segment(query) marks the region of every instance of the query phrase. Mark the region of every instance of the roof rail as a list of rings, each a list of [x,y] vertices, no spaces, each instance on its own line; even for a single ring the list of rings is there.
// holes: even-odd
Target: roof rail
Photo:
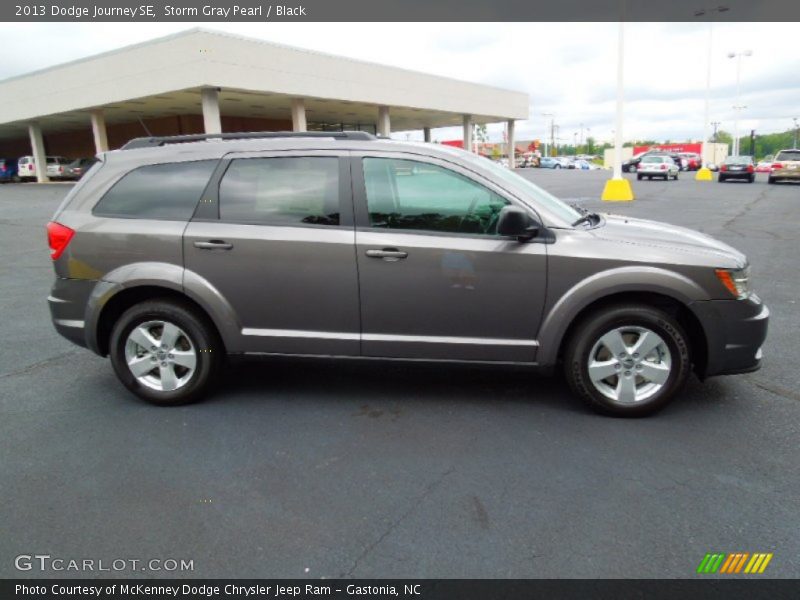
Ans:
[[[218,139],[222,140],[272,138],[331,138],[339,140],[356,140],[365,141],[378,139],[374,134],[361,131],[321,132],[317,131],[309,132],[279,132],[272,131],[266,132],[219,133],[215,134],[197,134],[170,136],[141,137],[132,139],[122,146],[121,150],[158,147],[171,144],[185,143]]]

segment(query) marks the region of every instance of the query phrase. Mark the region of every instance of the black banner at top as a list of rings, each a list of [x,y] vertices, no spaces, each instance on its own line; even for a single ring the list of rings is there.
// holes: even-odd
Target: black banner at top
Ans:
[[[679,22],[705,20],[739,22],[800,21],[800,2],[793,0],[470,0],[286,0],[282,2],[267,0],[49,0],[29,2],[11,0],[0,3],[0,21],[19,22],[205,22],[540,22],[610,22],[614,21]]]

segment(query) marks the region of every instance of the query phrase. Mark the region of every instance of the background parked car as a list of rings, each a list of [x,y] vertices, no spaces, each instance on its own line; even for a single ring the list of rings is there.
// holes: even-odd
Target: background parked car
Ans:
[[[77,159],[67,165],[64,171],[63,177],[66,179],[75,180],[79,180],[88,169],[97,162],[96,158],[93,157],[89,158],[83,158]]]
[[[561,169],[562,167],[561,163],[554,157],[541,157],[539,161],[539,168],[557,169]]]
[[[622,163],[622,172],[628,172],[633,173],[637,172],[639,163],[641,162],[642,158],[648,154],[648,152],[645,152],[635,155]]]
[[[772,184],[780,180],[787,180],[800,181],[800,149],[787,149],[777,153],[771,167],[768,183]]]
[[[758,173],[768,173],[771,171],[772,161],[761,161],[756,164],[755,171]]]
[[[699,154],[690,152],[678,153],[682,170],[693,171],[699,170],[702,166],[702,159]]]
[[[641,181],[644,176],[651,180],[655,177],[663,178],[665,181],[671,178],[677,180],[680,169],[673,159],[667,155],[649,154],[651,155],[644,156],[638,166],[637,175],[637,179]]]
[[[19,181],[18,170],[18,159],[4,158],[0,158],[0,182],[15,182]]]
[[[718,178],[718,182],[723,182],[730,179],[744,179],[751,183],[755,181],[755,166],[752,156],[729,156],[720,167]]]
[[[65,169],[70,162],[67,158],[60,156],[46,156],[46,172],[47,176],[53,179],[63,179]],[[18,175],[21,180],[35,180],[37,176],[37,172],[33,156],[23,156],[18,161]]]
[[[574,168],[578,170],[597,170],[601,168],[599,166],[587,160],[583,159],[579,159],[574,162]]]

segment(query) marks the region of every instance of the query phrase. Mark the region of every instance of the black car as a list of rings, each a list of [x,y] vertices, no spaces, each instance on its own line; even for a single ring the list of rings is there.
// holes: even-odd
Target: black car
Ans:
[[[725,159],[719,169],[718,182],[723,182],[729,179],[745,179],[749,183],[753,183],[755,179],[755,164],[752,156],[732,156]]]
[[[63,177],[64,179],[79,180],[89,169],[93,165],[97,162],[96,158],[92,157],[90,158],[80,158],[73,161],[65,168]]]

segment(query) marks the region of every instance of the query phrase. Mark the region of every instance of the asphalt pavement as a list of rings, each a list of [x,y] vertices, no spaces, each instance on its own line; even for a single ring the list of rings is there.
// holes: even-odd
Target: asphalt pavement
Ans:
[[[776,578],[800,576],[800,367],[797,258],[800,247],[800,185],[768,186],[762,175],[756,183],[697,183],[688,172],[675,182],[631,181],[637,198],[633,203],[598,202],[607,172],[524,170],[522,174],[559,196],[590,208],[690,226],[718,237],[749,254],[756,289],[773,312],[761,371],[700,382],[695,377],[676,401],[654,418],[633,420],[599,417],[571,397],[563,381],[514,370],[394,364],[274,361],[237,365],[225,374],[217,393],[205,403],[177,408],[155,408],[134,398],[116,381],[109,362],[61,339],[51,327],[46,302],[52,275],[43,228],[70,185],[0,185],[0,500],[0,577],[92,576],[91,572],[16,570],[13,559],[22,554],[44,554],[69,560],[160,559],[193,560],[193,570],[181,572],[126,570],[96,574],[150,577],[691,577],[706,552],[774,552],[767,574]]]

